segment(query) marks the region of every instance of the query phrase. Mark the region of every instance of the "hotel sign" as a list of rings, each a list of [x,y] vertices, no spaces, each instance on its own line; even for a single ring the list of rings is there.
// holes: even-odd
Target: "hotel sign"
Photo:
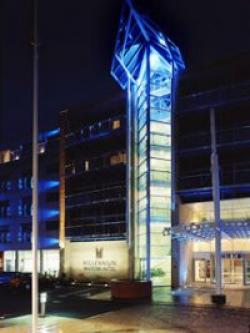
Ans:
[[[115,273],[117,269],[117,260],[114,258],[110,260],[109,257],[105,257],[104,254],[104,248],[102,247],[96,247],[95,250],[95,259],[93,260],[83,260],[83,265],[84,271],[95,272],[111,272]]]
[[[111,279],[124,279],[128,277],[128,249],[125,241],[109,241],[105,242],[80,242],[67,244],[70,246],[69,257],[69,269],[72,276],[74,278],[82,280],[100,280],[107,281]]]

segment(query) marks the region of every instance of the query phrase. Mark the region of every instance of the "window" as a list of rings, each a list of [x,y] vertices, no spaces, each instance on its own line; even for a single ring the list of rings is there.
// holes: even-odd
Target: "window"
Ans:
[[[44,154],[46,150],[46,143],[44,142],[40,143],[39,142],[38,148],[39,154]]]
[[[47,166],[47,173],[50,174],[54,174],[58,173],[59,169],[59,167],[57,163],[54,163]]]
[[[19,228],[18,232],[17,239],[19,243],[30,243],[31,241],[31,224],[22,224]]]
[[[124,152],[120,152],[116,154],[111,156],[110,161],[110,163],[111,165],[124,164],[126,163],[126,154]]]
[[[6,183],[7,192],[8,190],[9,192],[12,188],[12,183],[9,179]]]
[[[59,200],[59,193],[57,192],[50,192],[46,194],[46,201],[49,202],[58,202]]]
[[[0,201],[0,217],[7,217],[11,216],[10,206],[9,205],[9,201],[7,200],[3,200],[5,201]]]
[[[10,234],[8,227],[3,226],[3,227],[0,228],[0,243],[10,243],[11,239]]]
[[[7,191],[11,191],[12,189],[12,182],[9,180],[3,180],[1,181],[0,182],[0,191],[4,192]]]
[[[87,159],[85,162],[85,171],[89,171],[89,162]]]
[[[31,176],[25,176],[23,182],[24,180],[24,187],[25,189],[29,189],[33,188],[33,180]]]
[[[0,154],[0,163],[6,163],[11,161],[11,151],[9,150],[4,150],[6,151],[1,151]]]
[[[18,178],[17,185],[18,189],[23,189],[23,179],[22,178]]]
[[[55,220],[51,221],[47,221],[46,224],[46,230],[49,231],[54,231],[59,230],[59,221],[57,220],[53,221]]]
[[[113,124],[112,126],[113,130],[121,128],[120,127],[120,120],[118,119],[119,120],[115,120],[114,119]]]
[[[26,197],[24,198],[19,200],[18,209],[18,216],[26,216],[24,217],[32,216],[32,208],[31,197]]]
[[[17,151],[13,151],[13,159],[15,160],[19,160],[20,158],[20,151],[16,150]]]

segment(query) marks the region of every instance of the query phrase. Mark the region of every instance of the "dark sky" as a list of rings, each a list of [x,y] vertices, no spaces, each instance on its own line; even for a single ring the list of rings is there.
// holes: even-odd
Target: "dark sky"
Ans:
[[[40,0],[39,21],[40,47],[40,128],[44,130],[57,126],[58,112],[66,108],[77,107],[89,102],[95,103],[113,96],[119,93],[120,89],[110,76],[110,67],[122,1],[118,0]],[[207,65],[215,61],[233,57],[246,52],[250,52],[250,0],[211,0],[207,1],[189,0],[134,0],[138,5],[159,24],[162,29],[181,48],[187,68]],[[29,139],[31,135],[32,88],[32,49],[30,45],[32,30],[32,0],[1,0],[0,5],[0,135],[0,144],[5,145]]]

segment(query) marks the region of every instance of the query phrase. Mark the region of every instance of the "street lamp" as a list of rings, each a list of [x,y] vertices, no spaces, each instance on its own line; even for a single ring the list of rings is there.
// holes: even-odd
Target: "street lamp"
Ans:
[[[32,216],[32,333],[37,333],[38,321],[38,252],[37,254],[38,248],[38,86],[38,32],[37,21],[38,17],[37,2],[39,0],[34,0],[33,4],[34,8],[33,39],[33,127],[32,150],[32,175],[33,179],[32,200],[33,213]]]

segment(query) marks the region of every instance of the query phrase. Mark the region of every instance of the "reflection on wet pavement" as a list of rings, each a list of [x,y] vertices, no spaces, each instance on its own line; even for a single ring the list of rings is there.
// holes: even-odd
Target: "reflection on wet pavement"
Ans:
[[[39,329],[38,333],[164,333],[214,333],[250,333],[250,291],[227,290],[227,295],[229,307],[219,307],[211,306],[210,297],[213,291],[208,289],[191,289],[177,290],[173,292],[169,289],[160,287],[154,289],[154,304],[134,305],[129,305],[125,307],[84,319],[79,319],[51,316],[39,320]],[[0,333],[31,333],[30,326],[31,319],[29,315],[21,317],[0,321]],[[185,305],[195,304],[198,306],[187,306]],[[241,310],[237,306],[245,306]]]
[[[178,289],[173,291],[169,288],[165,287],[155,287],[153,294],[153,301],[156,303],[177,304],[184,305],[201,305],[208,306],[212,305],[211,302],[211,296],[215,291],[211,288],[192,288]],[[224,291],[227,297],[227,306],[234,307],[246,308],[250,308],[250,289],[227,289]]]
[[[38,333],[164,333],[212,333],[249,333],[250,318],[249,311],[236,309],[201,307],[178,306],[155,305],[136,305],[86,319],[76,319],[61,317],[55,317],[49,316],[40,320],[39,329]],[[31,317],[27,316],[8,320],[5,320],[0,323],[1,333],[24,333],[31,332],[29,328]]]

